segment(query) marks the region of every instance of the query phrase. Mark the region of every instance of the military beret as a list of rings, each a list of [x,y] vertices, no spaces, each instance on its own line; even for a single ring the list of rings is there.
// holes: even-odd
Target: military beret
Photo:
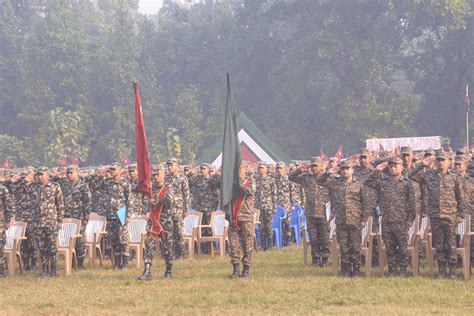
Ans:
[[[37,174],[38,173],[42,173],[50,171],[49,170],[49,168],[44,166],[40,166],[40,167],[36,169]]]
[[[412,147],[410,146],[402,146],[400,150],[400,153],[403,154],[412,154],[413,152]]]
[[[370,151],[366,148],[362,148],[361,147],[359,156],[364,156],[369,157],[371,155]]]
[[[173,164],[177,163],[176,164],[178,163],[178,159],[173,157],[171,157],[167,159],[167,164]]]
[[[137,170],[137,166],[136,164],[132,164],[127,167],[128,171],[133,171]]]
[[[342,168],[352,168],[353,166],[352,162],[349,160],[347,159],[341,162],[339,167]]]
[[[66,172],[68,173],[72,172],[77,171],[79,170],[78,166],[74,165],[70,165],[66,168]]]
[[[281,162],[277,162],[276,164],[276,168],[283,167],[283,168],[287,165],[285,163],[280,161]]]
[[[401,158],[397,156],[392,156],[394,157],[390,157],[388,161],[389,164],[403,164],[403,162]]]
[[[425,152],[424,156],[426,157],[431,155],[435,155],[435,151],[432,149],[427,149]]]
[[[310,165],[319,165],[324,163],[324,162],[321,157],[317,156],[313,156],[315,157],[311,157]]]
[[[436,159],[450,159],[449,155],[448,154],[448,153],[443,150],[438,150],[436,153]]]

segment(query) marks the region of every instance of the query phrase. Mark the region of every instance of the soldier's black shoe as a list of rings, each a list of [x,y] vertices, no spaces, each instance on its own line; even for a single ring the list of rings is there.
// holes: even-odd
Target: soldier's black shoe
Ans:
[[[120,255],[115,255],[114,270],[117,270],[122,269],[122,256]]]
[[[447,274],[446,276],[446,265],[439,265],[439,268],[438,279],[442,279],[446,278]]]
[[[394,277],[397,276],[397,267],[395,266],[389,266],[389,275],[390,277]]]
[[[166,270],[164,274],[163,278],[167,279],[171,279],[172,277],[172,265],[167,265],[166,268]]]
[[[36,269],[36,258],[32,257],[34,258],[31,258],[31,263],[30,267],[31,271],[35,271]]]
[[[320,258],[318,257],[313,257],[312,260],[312,266],[315,267],[319,267],[320,265]]]
[[[234,279],[239,278],[240,276],[240,265],[238,264],[233,264],[233,271],[231,275],[230,274],[229,278]]]
[[[352,275],[354,277],[361,277],[360,266],[360,264],[353,264]]]
[[[145,263],[144,266],[144,271],[142,275],[138,277],[138,280],[144,281],[148,281],[152,279],[151,270],[151,263]]]
[[[372,262],[372,267],[378,267],[379,265],[379,259],[377,258],[372,258],[371,264]]]
[[[350,263],[342,263],[341,266],[341,276],[344,277],[351,277]]]
[[[56,262],[51,262],[50,265],[50,271],[51,269],[50,273],[51,277],[56,277],[57,275]]]
[[[124,269],[128,269],[128,260],[129,260],[128,256],[122,256],[122,268]]]
[[[24,257],[23,259],[22,257],[23,263],[23,270],[25,271],[29,271],[31,270],[30,263],[30,258],[28,257]]]
[[[243,268],[241,276],[241,278],[247,279],[249,276],[249,267],[248,265],[244,265]]]
[[[456,280],[457,278],[456,272],[456,268],[455,266],[449,267],[448,278],[452,280]]]
[[[85,269],[84,266],[84,257],[80,258],[77,258],[77,267],[79,270],[83,270]]]
[[[405,266],[401,266],[400,269],[400,274],[399,272],[400,277],[404,277],[403,278],[407,277],[407,267]]]
[[[47,263],[43,263],[42,266],[42,272],[40,276],[41,277],[46,277],[50,275],[49,270],[49,264]]]
[[[319,265],[322,268],[324,268],[328,266],[328,258],[326,257],[322,257]]]

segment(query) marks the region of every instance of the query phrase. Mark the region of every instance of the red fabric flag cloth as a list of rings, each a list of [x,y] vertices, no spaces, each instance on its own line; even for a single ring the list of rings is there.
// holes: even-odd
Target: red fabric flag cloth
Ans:
[[[2,166],[3,169],[10,169],[10,165],[8,160],[9,159],[5,160]]]
[[[76,156],[75,155],[72,159],[72,165],[74,165],[78,166],[80,162],[79,158]]]
[[[340,146],[336,153],[334,157],[337,159],[339,160],[337,161],[341,161],[341,160],[343,157],[343,151],[342,146]]]
[[[325,153],[321,147],[320,149],[320,156],[323,161],[329,161],[329,159],[327,155]]]
[[[164,205],[160,205],[156,204],[158,205],[153,205],[151,208],[150,215],[150,219],[152,223],[152,226],[150,230],[150,234],[155,237],[162,237],[163,229],[163,228],[160,223],[160,219],[163,206]],[[168,189],[168,185],[164,185],[159,192],[157,197],[156,200],[158,201],[164,198],[165,198]]]
[[[129,159],[127,158],[129,157],[125,157],[122,162],[124,166],[129,167],[131,164]]]
[[[151,165],[149,160],[144,122],[142,111],[141,102],[138,86],[136,80],[133,84],[135,93],[135,103],[136,125],[136,141],[137,167],[139,182],[139,191],[146,193],[151,197],[152,193],[150,180],[151,176]]]
[[[67,161],[66,157],[62,157],[61,159],[60,157],[59,164],[63,167],[67,167]]]

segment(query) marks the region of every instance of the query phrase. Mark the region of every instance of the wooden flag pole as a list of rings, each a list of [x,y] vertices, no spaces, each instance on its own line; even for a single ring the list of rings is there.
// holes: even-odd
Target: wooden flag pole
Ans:
[[[466,102],[466,144],[467,148],[465,148],[469,151],[470,150],[469,137],[469,116],[470,108],[469,110],[468,105]],[[466,85],[466,100],[468,100],[469,93],[468,90],[468,85]]]

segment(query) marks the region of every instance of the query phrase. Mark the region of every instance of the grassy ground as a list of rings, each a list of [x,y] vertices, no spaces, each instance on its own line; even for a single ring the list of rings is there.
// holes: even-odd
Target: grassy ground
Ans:
[[[39,279],[36,273],[30,272],[0,281],[0,314],[123,314],[128,313],[155,314],[223,314],[377,314],[474,314],[474,279],[467,281],[433,280],[426,276],[405,279],[381,277],[377,272],[372,279],[344,279],[333,276],[330,269],[318,269],[303,265],[301,248],[291,247],[281,251],[259,252],[255,255],[250,280],[229,280],[227,277],[231,269],[228,258],[203,258],[180,261],[175,264],[173,281],[160,279],[164,269],[162,259],[157,259],[152,269],[155,279],[149,282],[140,282],[135,279],[142,272],[134,267],[124,271],[112,271],[108,262],[105,267],[73,273],[70,277],[63,277],[63,269],[59,271],[62,277]]]

